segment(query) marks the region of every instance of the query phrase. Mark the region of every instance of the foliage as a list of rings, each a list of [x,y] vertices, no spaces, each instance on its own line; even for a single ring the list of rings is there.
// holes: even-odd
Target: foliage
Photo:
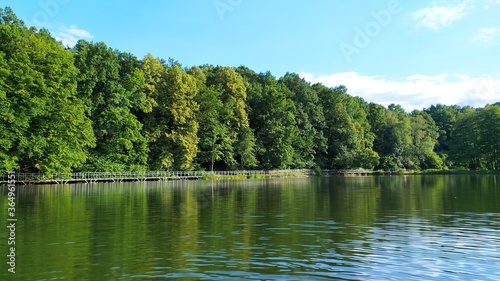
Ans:
[[[29,172],[42,172],[48,174],[55,172],[67,172],[82,165],[87,157],[86,150],[96,144],[90,119],[85,115],[85,106],[83,101],[77,97],[77,83],[78,71],[74,64],[74,58],[71,52],[67,50],[44,30],[28,29],[15,15],[9,7],[0,11],[0,130],[2,137],[0,144],[0,172],[16,169]]]
[[[152,112],[146,115],[144,119],[146,138],[150,144],[151,153],[149,158],[150,168],[157,170],[167,169],[182,170],[188,170],[193,168],[194,160],[198,151],[198,132],[199,124],[197,118],[199,107],[196,98],[198,91],[196,79],[187,73],[177,64],[166,66],[149,54],[144,58],[143,69],[146,82],[145,89],[147,97],[152,101]]]
[[[450,158],[457,162],[457,166],[462,166],[474,170],[500,170],[500,130],[498,124],[500,124],[500,106],[496,105],[489,105],[484,108],[479,110],[470,108],[466,108],[460,113],[453,130],[454,134],[450,146]]]
[[[228,108],[224,106],[223,102],[221,101],[222,91],[221,87],[211,86],[201,91],[197,97],[197,101],[200,106],[200,111],[198,118],[200,128],[198,132],[199,140],[199,145],[198,162],[202,165],[208,163],[210,171],[214,171],[215,162],[222,161],[228,163],[234,164],[234,159],[232,154],[235,140],[232,136],[231,130],[226,122],[224,122],[224,117],[228,115]]]
[[[294,114],[295,106],[290,97],[291,94],[284,84],[279,82],[269,73],[251,76],[246,78],[249,84],[249,103],[251,110],[250,120],[252,125],[255,129],[256,141],[256,151],[257,157],[261,165],[265,169],[271,169],[275,168],[282,169],[297,167],[295,161],[297,152],[294,145],[298,142],[299,132]]]
[[[257,73],[246,67],[196,66],[184,70],[178,61],[158,59],[149,54],[139,60],[133,55],[109,48],[105,43],[80,41],[71,49],[65,48],[46,31],[27,27],[8,7],[0,10],[0,152],[0,172],[15,170],[46,173],[80,171],[188,170],[275,169],[312,168],[320,172],[321,168],[336,169],[425,170],[435,171],[446,169],[500,170],[500,102],[478,109],[437,104],[425,109],[408,113],[400,105],[392,104],[387,107],[350,96],[345,86],[330,88],[320,84],[311,85],[297,74],[289,73],[278,79],[270,73]]]
[[[255,138],[253,130],[250,127],[247,111],[247,89],[245,85],[243,77],[233,69],[229,67],[217,67],[213,68],[208,67],[204,68],[207,73],[207,86],[219,86],[222,90],[221,99],[226,109],[225,114],[222,118],[230,130],[232,146],[232,158],[228,155],[226,164],[231,168],[250,168],[256,166],[257,162],[255,155]]]
[[[93,128],[97,141],[97,146],[89,151],[90,156],[83,169],[87,171],[130,171],[146,169],[148,148],[145,137],[141,133],[142,125],[132,111],[134,109],[149,111],[145,95],[142,90],[145,82],[144,77],[140,71],[138,61],[133,57],[122,54],[109,48],[103,43],[97,43],[93,44],[85,41],[80,41],[73,49],[75,56],[75,65],[80,71],[78,78],[78,92],[82,101],[87,105],[87,115],[93,122]]]
[[[324,157],[323,166],[329,168],[366,168],[373,169],[378,163],[379,157],[377,152],[373,151],[374,134],[371,132],[369,123],[366,114],[363,110],[359,100],[349,96],[345,87],[341,86],[331,89],[321,85],[314,85],[317,91],[321,100],[326,122],[324,132],[327,139],[327,153]]]
[[[325,153],[327,149],[327,140],[323,133],[326,125],[325,116],[317,93],[308,82],[307,82],[297,74],[293,73],[288,73],[280,80],[290,91],[290,96],[295,106],[295,112],[291,112],[295,117],[298,131],[298,135],[294,143],[296,153],[294,161],[299,167],[310,168],[314,167],[321,155]]]

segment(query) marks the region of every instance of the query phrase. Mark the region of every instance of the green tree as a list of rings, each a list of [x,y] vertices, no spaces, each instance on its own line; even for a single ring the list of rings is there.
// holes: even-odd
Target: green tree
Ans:
[[[457,166],[465,167],[473,170],[482,168],[482,157],[479,143],[481,134],[481,131],[479,117],[477,111],[471,108],[465,108],[461,114],[459,114],[453,130],[452,138],[450,140],[450,158],[457,163]]]
[[[294,114],[295,110],[295,105],[291,97],[291,93],[288,89],[282,82],[278,82],[269,72],[252,77],[248,77],[249,81],[249,102],[251,110],[251,122],[256,131],[257,147],[257,156],[261,166],[265,169],[271,169],[275,168],[282,169],[295,168],[302,167],[301,164],[296,162],[297,157],[296,144],[300,135]]]
[[[229,109],[225,107],[221,99],[223,89],[219,86],[206,87],[207,78],[204,71],[195,65],[188,70],[188,74],[194,77],[197,83],[198,93],[196,100],[200,107],[197,117],[199,123],[198,138],[199,136],[198,153],[196,160],[197,164],[203,167],[208,167],[210,171],[214,171],[217,162],[217,170],[223,168],[227,165],[230,166],[234,165],[233,150],[234,139],[226,121],[224,122],[225,118],[229,113]],[[224,163],[221,165],[218,164],[220,162]]]
[[[86,150],[96,144],[91,125],[84,112],[85,106],[76,96],[76,84],[78,72],[74,65],[74,56],[44,30],[29,29],[16,16],[10,8],[0,9],[0,128],[1,137],[0,146],[0,172],[15,169],[32,172],[42,172],[48,174],[55,172],[69,172],[74,168],[80,167],[87,157]]]
[[[411,161],[416,164],[413,168],[418,168],[425,169],[430,168],[439,169],[443,168],[443,161],[434,150],[435,147],[438,142],[438,128],[430,115],[422,111],[414,110],[411,115],[411,136],[412,140],[411,147]]]
[[[346,87],[342,86],[334,88],[328,88],[319,84],[314,86],[321,100],[326,123],[324,134],[328,140],[327,145],[328,149],[323,161],[323,166],[331,168],[374,168],[378,163],[379,155],[372,150],[373,145],[374,135],[370,130],[370,126],[368,122],[366,113],[364,113],[359,100],[353,98],[348,96]]]
[[[145,134],[151,149],[150,164],[153,169],[163,169],[188,170],[193,168],[193,163],[198,151],[198,134],[199,124],[197,118],[199,107],[196,98],[198,92],[196,79],[184,71],[179,65],[174,63],[169,66],[163,64],[149,54],[143,60],[143,70],[146,82],[145,91],[153,106],[153,111],[144,118]]]
[[[400,106],[394,105],[390,105],[385,115],[386,122],[384,127],[379,132],[376,137],[375,143],[379,144],[377,148],[380,150],[376,151],[381,155],[381,160],[378,168],[384,169],[413,168],[415,164],[409,159],[411,143],[411,132],[410,119],[409,117]]]
[[[500,170],[500,106],[494,105],[487,105],[484,109],[479,112],[480,132],[479,146],[481,153],[485,160],[486,168],[489,170]]]
[[[242,76],[233,69],[229,67],[204,67],[207,74],[207,86],[221,87],[222,91],[221,99],[225,108],[230,109],[226,113],[224,119],[230,130],[234,135],[233,155],[234,161],[226,157],[227,163],[232,168],[249,168],[254,167],[258,164],[255,155],[255,138],[253,130],[250,127],[247,111],[247,90]]]
[[[145,94],[141,91],[144,87],[145,80],[138,66],[132,67],[126,67],[121,59],[124,55],[107,47],[104,43],[97,43],[93,44],[85,41],[80,41],[73,49],[75,56],[75,64],[80,71],[78,82],[78,91],[81,98],[89,107],[87,114],[93,121],[94,133],[97,139],[97,146],[90,150],[90,156],[84,168],[90,171],[130,171],[147,169],[147,163],[148,149],[146,140],[142,133],[142,125],[132,111],[137,110],[149,110],[146,105]],[[134,61],[129,55],[129,61]]]
[[[280,81],[291,91],[291,98],[295,104],[295,118],[299,131],[299,135],[294,143],[296,154],[295,161],[298,167],[307,168],[311,168],[321,161],[321,156],[327,151],[327,140],[323,134],[326,124],[322,106],[321,106],[318,95],[312,86],[297,74],[293,73],[287,73]]]
[[[209,169],[213,171],[216,162],[221,161],[230,165],[234,164],[233,151],[233,147],[234,139],[227,123],[224,123],[224,119],[223,117],[227,115],[227,110],[221,100],[222,92],[222,88],[213,86],[199,92],[200,93],[196,99],[200,106],[200,112],[198,117],[200,128],[198,132],[199,140],[199,148],[198,159],[201,164],[209,163]]]
[[[384,141],[383,136],[387,127],[387,123],[386,116],[388,109],[387,109],[381,105],[374,103],[370,103],[368,109],[367,119],[369,123],[372,132],[374,136],[373,149],[382,155],[382,154],[386,155],[389,154],[389,149],[386,145],[386,141]]]
[[[458,115],[461,109],[456,105],[452,106],[437,104],[438,105],[433,105],[423,111],[429,114],[433,119],[439,130],[438,143],[436,147],[436,152],[446,154],[449,152],[449,144]]]
[[[460,113],[454,128],[450,144],[450,158],[457,162],[457,166],[460,166],[475,170],[480,169],[499,170],[500,160],[500,130],[497,125],[500,121],[500,105],[487,105],[486,107],[478,109],[466,108]]]
[[[173,155],[173,168],[183,170],[192,169],[194,160],[197,154],[197,149],[199,140],[197,135],[199,124],[196,117],[199,107],[195,99],[197,94],[196,80],[184,71],[176,64],[169,68],[165,74],[165,95],[160,98],[159,106],[168,106],[168,116],[171,122],[169,131],[167,131],[166,137]]]

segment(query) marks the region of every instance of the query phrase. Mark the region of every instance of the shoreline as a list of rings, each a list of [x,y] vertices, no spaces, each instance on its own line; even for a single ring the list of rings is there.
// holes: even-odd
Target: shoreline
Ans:
[[[341,170],[323,169],[325,170],[302,169],[291,169],[289,170],[255,170],[233,171],[215,171],[211,172],[203,171],[179,171],[133,172],[92,172],[70,173],[55,173],[49,176],[43,174],[29,173],[16,173],[16,182],[22,185],[63,184],[69,184],[80,183],[91,184],[101,182],[135,182],[158,181],[195,180],[235,180],[258,179],[281,178],[306,177],[313,176],[371,176],[426,175],[500,175],[500,171],[478,171],[456,170],[426,170],[422,171],[412,170],[386,171],[376,171],[359,169],[357,170],[351,170],[345,169]],[[8,174],[3,174],[0,178],[0,185],[6,185],[8,182]]]

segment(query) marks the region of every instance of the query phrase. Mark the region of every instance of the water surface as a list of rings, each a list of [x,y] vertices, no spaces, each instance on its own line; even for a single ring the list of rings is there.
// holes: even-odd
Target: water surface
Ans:
[[[500,277],[500,181],[498,176],[387,176],[383,177],[333,177],[211,182],[205,181],[128,183],[58,186],[18,186],[16,243],[17,263],[15,276],[7,272],[7,266],[1,267],[0,280],[225,280],[492,280]],[[1,231],[0,253],[7,263],[7,232]],[[4,189],[0,202],[0,218],[6,223],[7,196]]]

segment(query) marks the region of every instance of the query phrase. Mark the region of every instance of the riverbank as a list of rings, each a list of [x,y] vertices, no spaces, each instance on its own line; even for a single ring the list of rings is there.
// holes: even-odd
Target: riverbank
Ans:
[[[262,179],[286,177],[297,177],[320,176],[336,175],[349,176],[406,175],[489,175],[500,174],[500,171],[478,171],[456,170],[426,170],[422,171],[416,170],[380,171],[376,171],[360,169],[354,170],[342,169],[344,170],[325,169],[321,170],[315,169],[290,169],[288,170],[255,170],[233,171],[215,171],[211,172],[203,171],[159,171],[137,172],[91,172],[69,173],[56,173],[48,175],[33,173],[15,173],[16,183],[23,185],[52,184],[64,184],[85,183],[90,184],[100,182],[134,182],[157,181],[186,180],[233,180]],[[8,182],[8,174],[5,174],[0,177],[0,185],[6,185]]]
[[[136,172],[91,172],[69,173],[54,173],[50,175],[31,173],[15,173],[15,180],[17,184],[27,185],[44,184],[62,184],[85,183],[90,184],[100,182],[134,182],[157,181],[186,180],[231,180],[254,179],[284,177],[305,177],[313,174],[315,170],[304,169],[296,170],[255,170],[233,171],[215,171],[211,172],[203,171],[158,171]],[[9,178],[5,173],[0,179],[0,184],[7,184]]]
[[[478,170],[479,171],[473,170],[458,170],[454,169],[444,170],[436,170],[432,169],[430,170],[411,170],[401,171],[395,172],[395,174],[410,175],[500,175],[500,171]]]

